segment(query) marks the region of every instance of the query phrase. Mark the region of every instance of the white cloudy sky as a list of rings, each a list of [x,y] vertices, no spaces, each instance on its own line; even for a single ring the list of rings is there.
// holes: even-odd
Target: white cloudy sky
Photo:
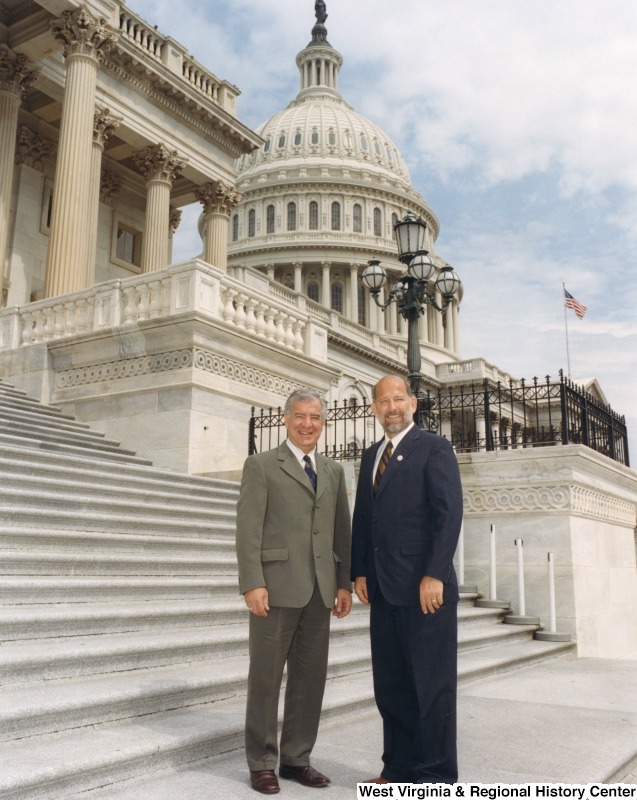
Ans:
[[[569,310],[568,323],[572,378],[578,381],[597,376],[612,408],[627,416],[633,460],[637,466],[637,271],[634,266],[637,254],[637,3],[613,0],[404,0],[327,0],[329,41],[344,57],[340,88],[348,102],[387,131],[407,159],[413,183],[441,219],[441,230],[435,251],[455,267],[466,289],[461,309],[462,357],[481,356],[517,377],[554,376],[567,367],[562,282],[589,310],[582,322]],[[129,6],[146,20],[185,45],[197,60],[241,89],[239,117],[254,128],[293,100],[299,86],[295,55],[309,42],[314,18],[313,0],[192,0],[182,5],[170,0],[129,0]],[[187,216],[175,256],[187,258],[200,250]]]

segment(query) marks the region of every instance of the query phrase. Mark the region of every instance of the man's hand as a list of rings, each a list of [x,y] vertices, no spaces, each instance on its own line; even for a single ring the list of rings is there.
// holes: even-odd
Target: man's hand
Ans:
[[[266,617],[269,610],[268,597],[268,590],[264,587],[259,587],[246,591],[243,595],[245,602],[251,613],[257,616]]]
[[[422,610],[424,614],[433,613],[443,605],[443,594],[444,586],[443,582],[435,578],[426,576],[421,580],[420,587],[420,602]]]
[[[338,589],[335,604],[332,610],[332,614],[338,618],[343,618],[350,612],[352,605],[352,599],[351,592],[345,589]]]
[[[369,605],[369,600],[368,596],[367,589],[366,577],[356,577],[354,584],[354,590],[359,600],[364,604]]]

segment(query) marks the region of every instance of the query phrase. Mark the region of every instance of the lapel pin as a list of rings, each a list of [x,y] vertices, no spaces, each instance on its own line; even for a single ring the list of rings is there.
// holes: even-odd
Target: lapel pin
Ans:
[[[397,458],[398,461],[402,461],[403,459],[403,455],[398,455]]]

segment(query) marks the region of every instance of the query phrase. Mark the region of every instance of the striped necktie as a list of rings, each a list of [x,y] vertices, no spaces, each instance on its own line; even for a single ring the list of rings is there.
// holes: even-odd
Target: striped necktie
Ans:
[[[311,459],[309,455],[305,455],[303,458],[305,465],[304,469],[309,478],[315,493],[317,488],[317,475],[313,467]]]
[[[380,480],[391,457],[393,449],[393,445],[390,439],[386,446],[379,462],[373,485],[374,494],[376,494],[378,490]]]

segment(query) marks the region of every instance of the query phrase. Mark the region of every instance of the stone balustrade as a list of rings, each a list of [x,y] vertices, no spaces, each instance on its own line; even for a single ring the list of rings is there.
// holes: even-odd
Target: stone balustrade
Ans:
[[[0,351],[58,340],[84,334],[118,328],[129,328],[145,321],[195,312],[287,349],[299,352],[306,352],[303,332],[308,321],[308,313],[298,308],[294,299],[282,297],[278,286],[273,286],[271,293],[258,290],[200,261],[193,261],[176,267],[126,279],[101,283],[87,291],[35,302],[21,308],[6,309],[0,312]]]
[[[219,79],[185,51],[181,45],[174,40],[164,36],[122,4],[119,11],[119,25],[120,41],[133,46],[140,53],[168,69],[176,76],[177,80],[183,80],[193,89],[235,116],[238,89],[226,81]]]

